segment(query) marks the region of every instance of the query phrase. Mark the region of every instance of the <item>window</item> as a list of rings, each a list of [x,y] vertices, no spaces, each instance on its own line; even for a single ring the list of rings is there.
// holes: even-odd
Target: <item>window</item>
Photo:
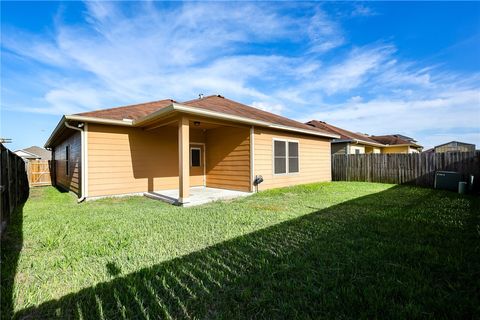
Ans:
[[[274,174],[299,173],[299,155],[298,142],[278,140],[274,140]]]
[[[298,149],[298,142],[288,142],[288,150],[289,160],[288,158],[289,166],[289,173],[297,173],[299,172],[299,168]]]
[[[67,146],[65,148],[65,173],[68,177],[69,173],[69,164],[70,152],[70,148],[71,147]]]
[[[355,154],[360,154],[360,150],[358,149],[356,149],[355,152]]]
[[[199,148],[191,148],[191,166],[194,167],[200,167],[201,165],[201,149]]]
[[[282,174],[286,173],[286,141],[274,141],[274,173],[277,174]]]

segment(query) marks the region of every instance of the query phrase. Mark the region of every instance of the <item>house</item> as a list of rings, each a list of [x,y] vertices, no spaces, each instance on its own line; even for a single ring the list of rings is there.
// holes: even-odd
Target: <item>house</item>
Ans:
[[[331,154],[353,154],[376,153],[381,153],[382,148],[384,145],[372,139],[367,135],[353,132],[337,127],[322,121],[312,120],[305,124],[339,135],[340,139],[333,139],[331,144]]]
[[[452,142],[445,143],[434,147],[425,151],[426,152],[444,153],[447,152],[475,152],[476,148],[475,144],[466,143],[457,141],[450,141]]]
[[[399,134],[380,136],[372,136],[365,134],[352,132],[322,121],[312,120],[305,124],[334,134],[338,134],[340,138],[332,140],[332,144],[331,148],[332,154],[353,154],[386,153],[410,153],[419,152],[422,150],[422,146],[418,145],[415,139]]]
[[[43,148],[36,146],[31,146],[31,147],[23,149],[17,150],[15,152],[17,155],[24,159],[24,161],[35,160],[51,160],[51,152]]]
[[[382,149],[382,153],[402,153],[406,154],[411,153],[418,153],[422,151],[423,147],[417,143],[417,141],[412,138],[397,134],[392,135],[370,136],[370,138],[384,145]]]
[[[323,130],[233,101],[219,95],[215,95],[179,103],[171,99],[63,116],[44,146],[52,150],[55,181],[58,186],[77,193],[81,200],[107,196],[141,194],[166,190],[178,190],[178,204],[187,203],[192,187],[196,186],[252,192],[256,186],[260,190],[306,183],[331,180],[330,155],[330,140],[340,136]],[[256,176],[262,176],[264,182],[254,186]]]

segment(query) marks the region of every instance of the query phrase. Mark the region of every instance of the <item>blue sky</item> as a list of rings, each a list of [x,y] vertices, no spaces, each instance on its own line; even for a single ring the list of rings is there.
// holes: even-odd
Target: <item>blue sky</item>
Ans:
[[[453,140],[480,144],[480,3],[416,2],[330,2],[322,3],[266,2],[191,3],[169,2],[1,2],[1,136],[14,139],[9,148],[15,149],[36,145],[43,145],[62,115],[96,109],[169,98],[181,101],[196,98],[199,93],[220,95],[301,121],[319,119],[353,131],[374,134],[401,133],[415,138],[426,147]]]

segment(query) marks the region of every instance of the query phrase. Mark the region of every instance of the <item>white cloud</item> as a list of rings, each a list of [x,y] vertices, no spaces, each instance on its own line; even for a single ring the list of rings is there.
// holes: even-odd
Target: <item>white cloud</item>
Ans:
[[[266,6],[247,4],[185,3],[175,9],[164,10],[151,3],[144,3],[137,6],[138,11],[133,14],[123,12],[117,3],[87,2],[86,27],[64,25],[58,19],[55,38],[38,39],[19,32],[12,32],[11,36],[2,41],[2,45],[22,56],[59,69],[57,78],[43,96],[44,106],[23,108],[27,110],[47,113],[76,112],[84,108],[99,108],[107,105],[135,102],[156,98],[173,97],[179,99],[188,99],[202,92],[220,93],[242,99],[265,99],[266,95],[247,83],[253,78],[269,79],[269,70],[276,67],[281,71],[283,65],[288,65],[287,58],[271,55],[256,56],[233,54],[239,44],[254,41],[274,40],[294,32],[288,28],[292,21],[284,17],[278,17],[276,11]],[[82,73],[82,81],[77,80],[78,73]],[[32,39],[35,45],[31,47]]]
[[[386,60],[393,50],[393,46],[378,46],[380,47],[366,48],[357,48],[352,50],[348,56],[343,62],[333,65],[313,83],[313,88],[322,88],[328,95],[358,87],[366,78],[368,74],[376,71]]]
[[[343,45],[345,41],[340,25],[335,21],[331,19],[323,10],[317,8],[316,12],[309,22],[307,30],[309,36],[312,43],[311,48],[311,52],[315,52],[322,53]]]
[[[277,114],[281,114],[284,112],[285,108],[285,106],[281,104],[277,103],[277,104],[268,103],[264,102],[260,102],[254,101],[251,105],[256,108],[269,112]]]
[[[305,16],[289,16],[280,5],[249,3],[185,3],[165,9],[162,3],[144,2],[134,5],[128,13],[118,2],[86,2],[85,24],[68,25],[57,16],[55,32],[41,37],[10,28],[2,30],[2,46],[16,56],[15,64],[20,62],[19,56],[28,63],[28,70],[2,77],[2,107],[33,112],[61,114],[165,98],[184,100],[196,97],[199,93],[220,94],[269,111],[304,120],[315,118],[332,122],[347,129],[375,134],[388,133],[404,133],[428,141],[425,131],[452,132],[461,127],[474,136],[479,122],[479,75],[453,72],[442,66],[423,65],[399,58],[394,43],[378,42],[356,47],[350,43],[338,17],[333,17],[317,5],[305,5]],[[359,4],[351,15],[369,16],[376,13]],[[279,43],[302,48],[296,54],[276,49]],[[21,92],[28,92],[35,82],[43,84],[35,89],[35,93],[18,100]],[[263,49],[248,51],[252,45]]]
[[[463,141],[459,128],[472,132],[479,132],[480,116],[480,90],[462,89],[452,91],[442,92],[429,98],[419,98],[403,99],[399,97],[390,99],[386,98],[377,98],[367,101],[351,101],[330,107],[329,111],[318,112],[314,114],[313,118],[329,122],[352,131],[366,132],[375,135],[401,133],[415,137],[422,143],[429,145],[435,142],[430,138],[421,138],[427,132],[449,132],[450,140],[454,137],[458,140]],[[476,143],[480,143],[478,133]]]
[[[374,16],[378,14],[377,12],[370,7],[368,7],[362,4],[355,4],[351,14],[352,17],[365,17]]]

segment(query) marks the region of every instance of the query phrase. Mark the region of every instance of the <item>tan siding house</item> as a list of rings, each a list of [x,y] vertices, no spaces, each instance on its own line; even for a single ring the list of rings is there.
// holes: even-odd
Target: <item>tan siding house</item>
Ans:
[[[179,189],[179,203],[188,202],[190,187],[198,186],[252,192],[256,186],[260,190],[306,183],[331,180],[330,159],[330,140],[339,136],[283,117],[259,110],[219,96],[211,96],[182,103],[167,100],[65,116],[61,120],[45,145],[53,151],[55,162],[56,184],[79,195],[80,199],[135,194],[164,190]],[[263,176],[263,182],[255,186],[256,176]]]
[[[254,158],[255,174],[263,177],[265,181],[259,185],[259,189],[262,190],[299,184],[320,181],[331,181],[330,139],[326,138],[321,138],[298,134],[294,134],[277,130],[271,130],[260,128],[254,128]],[[273,142],[275,141],[298,142],[299,165],[298,172],[286,173],[274,173],[274,153]]]
[[[395,153],[416,153],[421,152],[422,146],[418,145],[414,139],[401,135],[397,135],[373,136],[349,131],[332,125],[323,121],[312,120],[306,123],[311,126],[334,134],[338,134],[340,138],[331,140],[332,147],[331,150],[332,155],[357,154],[362,154]]]
[[[64,189],[69,190],[78,195],[81,195],[81,170],[82,166],[81,159],[81,138],[79,132],[74,132],[62,141],[54,150],[52,157],[54,161],[54,172],[56,184]]]

